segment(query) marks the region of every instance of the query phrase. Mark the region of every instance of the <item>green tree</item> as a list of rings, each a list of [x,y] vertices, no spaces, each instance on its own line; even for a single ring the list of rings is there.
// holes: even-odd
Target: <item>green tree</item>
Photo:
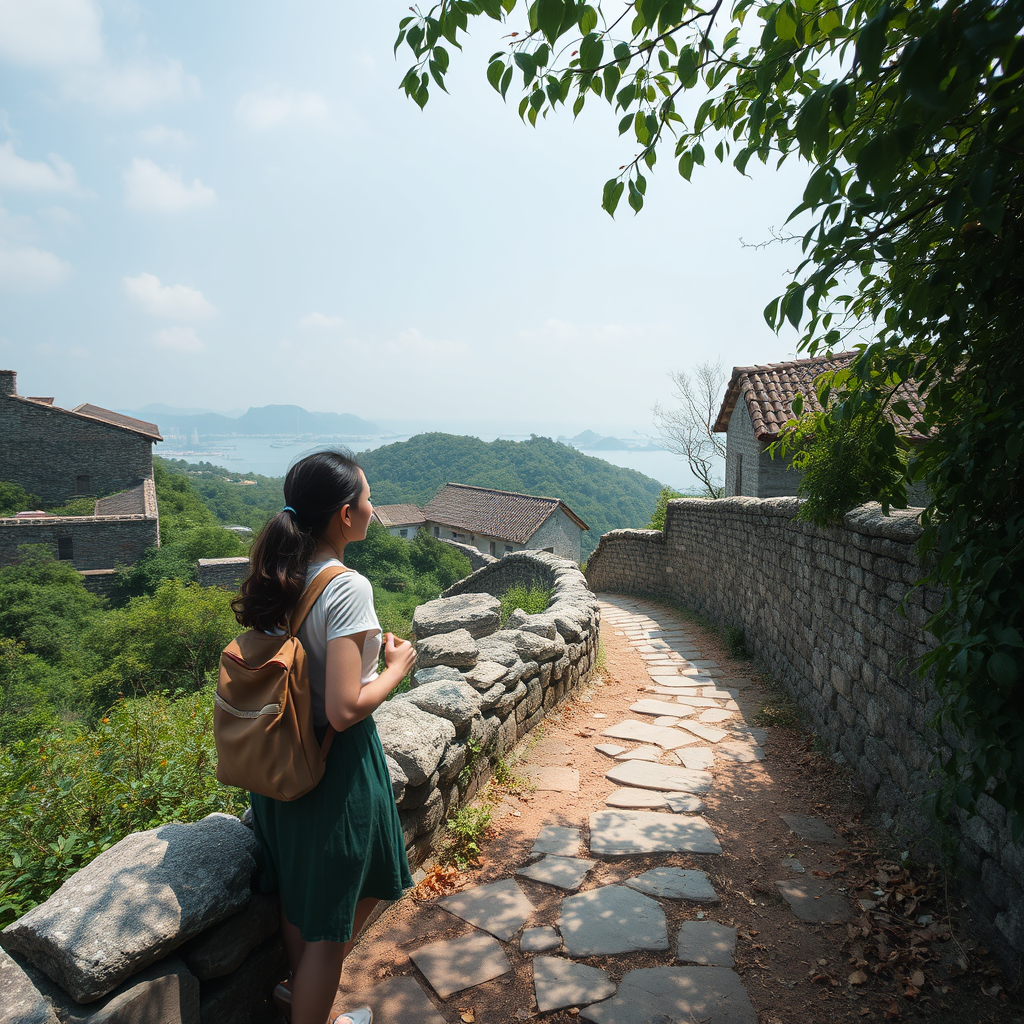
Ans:
[[[662,489],[658,497],[658,500],[650,521],[647,525],[646,529],[663,530],[667,513],[668,501],[685,496],[667,487]]]
[[[790,215],[800,226],[803,257],[784,293],[766,306],[766,320],[777,329],[787,322],[802,332],[801,348],[811,353],[868,339],[816,425],[823,447],[842,453],[851,422],[862,427],[856,468],[907,462],[905,471],[870,475],[820,513],[834,520],[846,502],[868,492],[888,506],[905,507],[908,476],[930,490],[922,548],[945,603],[927,625],[939,643],[926,663],[943,698],[942,721],[968,740],[945,761],[949,795],[968,810],[985,788],[1010,813],[1016,835],[1024,833],[1024,566],[1024,496],[1021,491],[1021,455],[1024,448],[1024,350],[1020,335],[1024,302],[1022,135],[1024,131],[1024,0],[893,3],[889,0],[736,0],[730,8],[673,0],[586,4],[569,0],[446,0],[402,20],[395,49],[405,43],[415,58],[401,85],[422,108],[433,83],[443,88],[450,55],[473,16],[517,20],[507,46],[489,58],[487,80],[504,98],[518,73],[523,93],[518,113],[530,122],[570,104],[574,115],[602,99],[620,114],[619,133],[632,135],[637,154],[604,184],[602,206],[613,214],[623,196],[635,212],[643,208],[651,171],[666,153],[687,181],[712,154],[743,172],[752,158],[777,164],[796,157],[809,165],[803,201]],[[914,421],[923,440],[911,461],[887,411]],[[919,418],[896,393],[909,380],[928,401]]]
[[[27,492],[18,484],[0,480],[0,517],[13,516],[22,511],[33,510],[40,508],[40,499],[36,496]]]

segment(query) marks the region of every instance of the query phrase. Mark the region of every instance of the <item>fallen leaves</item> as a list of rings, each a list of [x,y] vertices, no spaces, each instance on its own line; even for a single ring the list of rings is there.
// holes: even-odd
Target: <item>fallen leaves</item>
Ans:
[[[856,986],[865,984],[868,979],[868,975],[862,970],[856,970],[850,974],[847,980],[850,985]]]
[[[464,882],[461,873],[454,865],[444,866],[439,864],[432,868],[412,891],[413,898],[420,901],[432,900],[441,896],[448,895],[458,890]]]
[[[476,1020],[475,1011],[471,1008],[461,1008],[461,1015],[460,1020],[465,1024],[475,1024]]]

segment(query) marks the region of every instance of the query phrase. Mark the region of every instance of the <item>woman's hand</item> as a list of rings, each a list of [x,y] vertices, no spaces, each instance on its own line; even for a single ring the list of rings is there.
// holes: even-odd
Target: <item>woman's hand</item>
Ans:
[[[391,632],[383,634],[384,648],[384,657],[386,668],[400,670],[400,679],[404,677],[412,668],[415,662],[415,652],[410,642],[395,637]]]

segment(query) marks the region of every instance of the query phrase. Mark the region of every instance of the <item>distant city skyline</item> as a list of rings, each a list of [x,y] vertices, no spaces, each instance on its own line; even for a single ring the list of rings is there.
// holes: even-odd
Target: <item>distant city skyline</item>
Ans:
[[[651,177],[647,207],[638,218],[623,209],[614,222],[600,210],[601,182],[633,153],[609,109],[596,106],[574,124],[568,112],[530,130],[486,84],[485,61],[507,29],[481,23],[465,53],[453,55],[452,96],[437,93],[422,113],[397,88],[405,66],[390,51],[403,3],[338,7],[319,0],[302,5],[183,2],[172,6],[117,0],[0,0],[0,366],[17,370],[22,393],[54,395],[65,407],[85,402],[132,410],[154,403],[224,411],[278,403],[396,423],[448,424],[465,432],[653,432],[651,405],[671,400],[668,371],[718,356],[727,368],[791,356],[796,337],[774,336],[760,310],[783,289],[797,252],[778,245],[755,249],[783,224],[803,189],[803,168],[753,169],[749,180],[728,167],[709,166],[687,185],[669,165]]]

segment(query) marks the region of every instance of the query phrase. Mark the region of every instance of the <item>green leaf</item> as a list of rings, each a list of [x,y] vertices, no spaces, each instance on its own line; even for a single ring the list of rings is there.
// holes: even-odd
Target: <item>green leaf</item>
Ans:
[[[685,87],[690,87],[696,83],[697,79],[698,57],[694,49],[688,46],[681,49],[677,65],[677,73],[681,84]]]
[[[496,61],[487,66],[487,79],[496,91],[501,92],[501,78],[505,70],[505,66],[501,61]]]
[[[514,61],[523,73],[523,83],[524,87],[529,85],[533,80],[536,74],[536,67],[531,53],[520,51],[514,55]]]
[[[504,99],[513,77],[513,67],[511,62],[506,68],[501,80],[500,93]]]
[[[537,0],[537,24],[540,30],[553,45],[558,37],[565,11],[565,0]]]
[[[596,33],[591,33],[583,38],[580,44],[580,67],[585,70],[596,69],[603,62],[604,44],[602,38]]]
[[[581,32],[584,36],[593,31],[597,27],[598,21],[598,17],[596,9],[589,5],[584,5],[578,21],[578,26]]]
[[[624,189],[623,183],[614,178],[608,180],[604,185],[602,201],[602,208],[611,215],[613,216]]]
[[[786,317],[790,323],[794,328],[798,328],[803,314],[805,285],[795,285],[788,290],[784,299]]]
[[[886,28],[889,20],[889,4],[885,4],[879,12],[864,25],[857,39],[855,54],[855,59],[865,77],[873,78],[878,72],[885,43]]]
[[[690,181],[693,167],[693,157],[691,151],[684,151],[679,160],[678,167],[680,175],[688,181]]]
[[[999,686],[1009,688],[1015,684],[1019,675],[1015,659],[1010,655],[1001,651],[997,651],[988,658],[986,669],[989,676]]]
[[[791,12],[790,12],[788,4],[783,4],[778,9],[775,16],[775,31],[778,38],[788,41],[794,40],[796,35],[797,25]]]
[[[628,43],[620,42],[614,47],[613,52],[615,59],[622,63],[628,62],[631,58],[632,52]]]
[[[617,88],[621,78],[621,74],[617,66],[610,65],[605,68],[603,73],[604,87],[604,93],[610,103],[612,102]]]

